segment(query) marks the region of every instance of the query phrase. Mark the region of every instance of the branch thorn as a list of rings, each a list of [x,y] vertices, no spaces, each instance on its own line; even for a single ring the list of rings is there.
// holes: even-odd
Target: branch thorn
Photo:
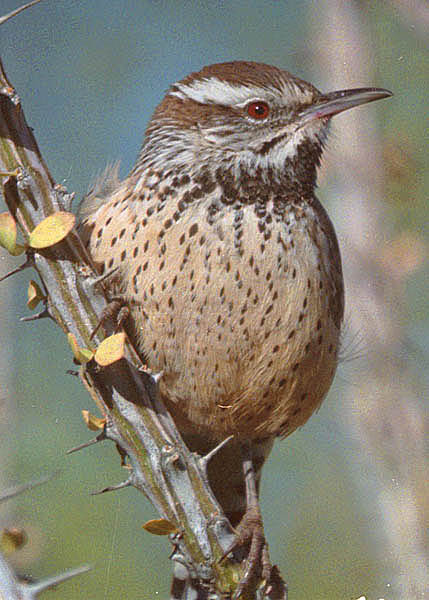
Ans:
[[[19,318],[21,322],[29,322],[38,320],[46,318],[52,318],[47,308],[43,310],[36,314],[23,317]]]
[[[199,463],[201,468],[206,475],[208,465],[211,459],[226,445],[234,438],[234,435],[230,435],[210,451],[204,456],[199,459]]]
[[[91,496],[98,495],[108,492],[115,491],[128,487],[132,485],[132,481],[131,478],[130,478],[125,481],[113,486],[108,486],[97,491],[91,492]]]
[[[95,287],[103,282],[118,271],[120,267],[116,267],[116,268],[106,272],[104,274],[92,279],[90,282],[91,287]]]
[[[79,377],[79,371],[73,370],[74,369],[69,369],[64,372],[68,375],[74,376],[75,377]]]
[[[86,572],[91,569],[90,565],[84,565],[60,574],[47,578],[44,580],[26,586],[26,590],[32,593],[30,597],[26,595],[22,597],[34,598],[37,596],[43,591],[51,588],[73,577]]]
[[[103,441],[107,438],[105,430],[102,430],[96,437],[75,447],[71,449],[66,452],[68,455],[81,450],[95,444]]]
[[[23,484],[18,485],[14,487],[4,491],[0,495],[0,503],[10,499],[38,486],[42,485],[48,482],[59,475],[60,471],[58,470],[53,472],[36,479]]]
[[[0,278],[0,282],[1,282],[10,277],[26,269],[34,266],[34,260],[32,255],[30,254],[31,255],[27,255],[26,261],[21,265],[15,269],[14,269],[2,277]]]

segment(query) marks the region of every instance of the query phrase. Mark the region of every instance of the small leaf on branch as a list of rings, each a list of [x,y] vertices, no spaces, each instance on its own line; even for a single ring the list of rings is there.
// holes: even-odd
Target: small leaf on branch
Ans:
[[[17,234],[17,230],[16,223],[14,219],[9,213],[0,213],[0,246],[4,247],[12,256],[17,256],[23,252],[25,248],[22,246],[16,243]]]
[[[63,240],[70,232],[73,228],[75,223],[75,215],[71,213],[63,211],[58,211],[47,217],[40,223],[35,228],[29,235],[29,243],[32,248],[39,249],[46,248],[56,244]]]
[[[121,332],[110,336],[101,342],[95,353],[94,358],[97,363],[101,366],[107,366],[123,358],[125,353],[125,340],[126,338],[125,333]]]
[[[85,348],[79,346],[76,338],[73,333],[68,333],[67,338],[70,346],[73,352],[74,357],[79,364],[85,364],[93,358],[94,354],[92,350]]]
[[[14,169],[16,170],[10,171],[0,171],[0,177],[4,177],[6,178],[13,177],[17,178],[20,173],[20,169],[18,168]],[[14,92],[13,87],[12,89],[11,87],[9,92]]]
[[[169,521],[165,519],[154,519],[146,522],[142,527],[144,529],[148,532],[155,535],[167,535],[179,532],[178,531],[177,527]]]
[[[93,431],[103,430],[107,419],[103,418],[97,417],[89,412],[88,410],[82,410],[82,415],[86,425],[89,429]]]
[[[27,294],[28,296],[27,305],[30,310],[32,310],[38,305],[40,301],[44,300],[46,296],[43,293],[39,285],[34,281],[30,280]]]

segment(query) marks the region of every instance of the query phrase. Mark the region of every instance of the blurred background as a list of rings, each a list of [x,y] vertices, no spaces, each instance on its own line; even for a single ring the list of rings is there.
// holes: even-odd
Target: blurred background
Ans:
[[[53,176],[79,199],[107,163],[121,159],[121,173],[125,176],[135,160],[148,119],[169,84],[204,65],[227,60],[248,59],[274,64],[310,81],[323,91],[351,87],[376,86],[391,89],[395,97],[336,116],[319,179],[319,193],[335,224],[342,250],[347,286],[347,307],[342,361],[334,385],[320,410],[303,429],[276,445],[263,475],[262,506],[272,557],[288,580],[291,600],[352,600],[364,595],[370,600],[411,600],[424,597],[428,587],[427,561],[428,476],[424,461],[424,410],[429,388],[428,246],[428,140],[429,6],[424,0],[349,1],[331,0],[246,1],[46,0],[0,27],[0,50],[8,76],[20,95],[26,115]],[[66,450],[92,437],[81,419],[81,409],[96,410],[79,381],[65,372],[74,366],[64,335],[51,322],[21,323],[19,317],[27,315],[26,289],[32,274],[27,271],[1,284],[0,490],[60,470],[55,479],[1,506],[0,526],[23,526],[30,538],[26,546],[9,558],[19,573],[37,578],[88,562],[94,569],[48,593],[51,599],[134,599],[167,598],[171,571],[168,540],[147,534],[140,526],[157,513],[133,488],[93,497],[90,492],[125,479],[114,447],[109,442],[66,457]],[[0,276],[19,263],[0,253]],[[19,6],[19,0],[0,0],[1,15]]]

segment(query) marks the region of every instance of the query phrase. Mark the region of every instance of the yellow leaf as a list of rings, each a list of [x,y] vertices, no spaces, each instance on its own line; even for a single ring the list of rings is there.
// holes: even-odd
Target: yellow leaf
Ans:
[[[71,231],[75,223],[75,215],[69,212],[59,211],[49,216],[36,226],[29,236],[29,244],[32,248],[39,249],[49,247],[63,240]]]
[[[177,526],[176,528],[173,523],[165,519],[155,519],[147,521],[143,526],[141,527],[150,533],[156,535],[168,535],[174,533],[178,532]]]
[[[9,253],[15,256],[19,255],[24,251],[24,247],[16,243],[17,233],[16,223],[14,219],[9,213],[0,213],[0,246],[4,247]]]
[[[32,310],[38,305],[40,301],[44,300],[45,296],[42,291],[39,285],[34,281],[30,280],[27,293],[28,295],[27,305],[30,310]]]
[[[86,410],[82,410],[82,415],[85,422],[88,428],[93,431],[97,431],[103,429],[107,419],[94,416],[90,412]]]
[[[125,333],[114,334],[103,340],[97,349],[94,356],[95,361],[101,366],[107,366],[123,358],[125,351]]]
[[[67,335],[67,337],[69,344],[71,347],[74,354],[79,348],[77,340],[74,334],[73,334],[69,332]]]
[[[16,238],[17,234],[16,223],[12,216],[8,212],[0,214],[0,243],[2,247],[9,251],[15,247],[16,243]]]
[[[1,534],[0,541],[0,550],[7,554],[7,555],[22,547],[26,543],[27,539],[26,534],[24,530],[20,528],[11,528],[9,529],[4,529]]]
[[[17,178],[21,171],[19,167],[18,167],[12,171],[0,171],[0,177],[6,177],[8,178],[10,177]],[[5,92],[6,94],[13,93],[14,89],[9,86],[5,88]]]
[[[94,354],[92,350],[80,347],[75,336],[71,333],[68,333],[67,336],[69,344],[73,352],[74,357],[79,364],[85,364],[93,358]]]

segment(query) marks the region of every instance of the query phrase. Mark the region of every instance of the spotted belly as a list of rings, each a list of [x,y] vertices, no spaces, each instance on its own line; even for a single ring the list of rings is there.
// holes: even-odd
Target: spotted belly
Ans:
[[[164,253],[153,254],[143,266],[144,280],[131,291],[130,297],[136,304],[133,310],[137,341],[151,367],[164,373],[160,383],[160,391],[170,410],[185,431],[199,430],[219,439],[231,433],[239,437],[265,438],[274,435],[287,435],[305,422],[320,404],[329,389],[336,369],[340,332],[339,322],[334,310],[337,288],[326,262],[322,258],[323,249],[315,241],[304,223],[287,228],[281,223],[273,225],[269,236],[261,234],[251,212],[244,224],[238,248],[234,236],[233,217],[228,213],[212,227],[201,231],[200,220],[196,214],[177,230],[173,227],[162,236]]]
[[[101,272],[116,270],[117,291],[125,297],[131,309],[129,333],[150,369],[164,372],[159,387],[163,398],[182,432],[197,432],[218,440],[232,433],[237,437],[260,439],[277,435],[287,435],[304,423],[320,404],[330,387],[336,368],[343,308],[343,294],[341,266],[334,230],[319,202],[284,205],[282,214],[278,215],[272,202],[235,208],[214,204],[215,194],[187,210],[182,201],[161,200],[159,195],[130,196],[119,192],[87,221],[87,245]]]

